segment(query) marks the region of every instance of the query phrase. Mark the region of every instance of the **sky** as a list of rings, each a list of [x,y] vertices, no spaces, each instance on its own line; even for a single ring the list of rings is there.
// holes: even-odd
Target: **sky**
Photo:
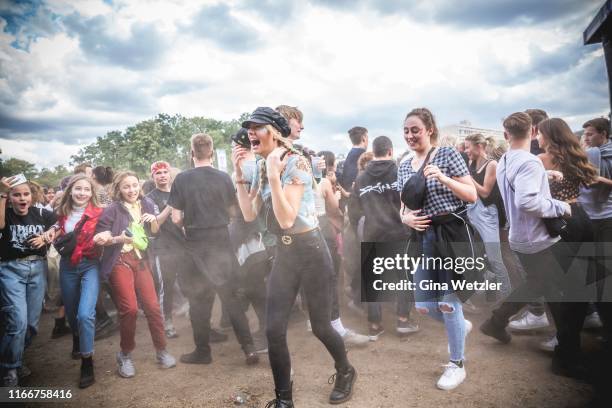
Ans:
[[[347,131],[354,126],[365,126],[371,137],[386,134],[403,151],[402,124],[406,113],[417,106],[430,108],[440,127],[468,120],[475,126],[501,130],[501,119],[513,112],[537,107],[566,120],[575,131],[588,119],[609,114],[606,68],[601,44],[583,46],[582,33],[604,1],[578,0],[466,0],[459,2],[436,0],[417,1],[401,0],[316,0],[300,1],[258,0],[213,1],[153,0],[50,0],[16,1],[0,0],[0,146],[3,158],[16,157],[43,167],[67,164],[72,153],[110,131],[122,129],[162,113],[230,120],[259,106],[291,105],[299,107],[305,115],[302,143],[315,150],[347,151],[350,147]]]

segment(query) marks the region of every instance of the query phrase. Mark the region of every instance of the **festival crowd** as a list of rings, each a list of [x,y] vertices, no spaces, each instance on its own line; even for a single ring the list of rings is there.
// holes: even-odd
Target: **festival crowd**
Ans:
[[[246,366],[258,364],[262,355],[267,353],[274,380],[275,397],[267,406],[281,408],[293,407],[291,362],[286,333],[293,313],[305,313],[308,328],[324,346],[334,363],[329,402],[336,405],[350,400],[358,375],[358,355],[347,356],[347,347],[362,347],[379,340],[392,325],[397,336],[414,336],[420,329],[414,314],[429,316],[444,326],[448,342],[448,360],[436,385],[440,390],[452,390],[467,380],[465,345],[473,325],[463,314],[485,309],[492,311],[478,329],[493,342],[510,343],[512,332],[528,332],[554,326],[557,333],[539,346],[552,354],[551,370],[555,374],[589,381],[592,374],[581,353],[581,330],[591,328],[600,330],[603,361],[612,362],[612,297],[606,295],[605,278],[610,274],[603,260],[605,244],[612,242],[612,148],[609,119],[595,118],[584,123],[582,136],[577,136],[562,118],[549,118],[544,110],[534,109],[509,114],[503,121],[505,141],[474,133],[459,141],[440,135],[434,116],[427,108],[412,109],[403,120],[404,146],[394,146],[389,136],[379,136],[370,141],[367,128],[356,126],[347,131],[352,147],[342,162],[330,151],[315,152],[298,143],[305,119],[298,107],[258,107],[231,137],[233,174],[214,168],[214,140],[204,132],[191,136],[192,168],[181,171],[153,157],[147,180],[132,171],[81,163],[57,186],[42,187],[21,175],[4,175],[0,181],[0,367],[3,387],[15,387],[32,372],[23,363],[24,352],[36,334],[43,308],[57,314],[51,338],[72,335],[71,358],[82,361],[77,386],[84,388],[94,385],[94,342],[119,333],[120,341],[116,356],[118,376],[125,378],[135,377],[137,362],[133,357],[137,319],[144,312],[159,367],[170,370],[177,365],[170,341],[178,336],[172,315],[188,315],[193,332],[194,350],[177,358],[181,364],[212,364],[211,344],[229,340],[222,329],[231,327],[242,350]],[[386,243],[400,254],[415,248],[426,257],[459,256],[449,248],[457,242],[480,248],[487,260],[481,279],[499,283],[499,291],[417,290],[397,292],[394,301],[395,323],[383,323],[383,302],[364,301],[361,243]],[[578,254],[587,245],[594,246],[596,252],[578,267],[598,289],[579,299],[571,298],[565,278],[575,273]],[[419,266],[410,278],[414,283],[428,281],[442,283],[471,278],[443,267]],[[366,317],[365,332],[344,326],[340,310]],[[218,297],[224,313],[218,329],[211,326],[213,305]],[[258,328],[252,333],[245,313],[252,305]]]

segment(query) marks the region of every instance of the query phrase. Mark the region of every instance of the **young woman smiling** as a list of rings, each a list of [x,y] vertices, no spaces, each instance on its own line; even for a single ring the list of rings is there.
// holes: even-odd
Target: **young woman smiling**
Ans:
[[[99,288],[99,256],[100,252],[93,240],[97,223],[102,211],[98,204],[93,181],[82,173],[72,177],[62,197],[57,210],[60,236],[73,233],[76,237],[76,245],[72,253],[61,257],[59,268],[60,272],[60,282],[63,301],[67,317],[73,332],[73,358],[81,358],[81,369],[79,387],[86,388],[95,382],[92,356],[94,351],[95,320],[96,316],[95,309]]]
[[[414,156],[401,163],[398,172],[398,189],[402,190],[407,182],[418,174],[420,168],[424,165],[422,173],[426,180],[423,202],[409,203],[413,208],[403,202],[401,212],[402,222],[417,231],[416,240],[420,245],[423,255],[427,257],[440,257],[441,241],[450,244],[448,236],[459,236],[466,228],[464,202],[476,202],[477,194],[464,159],[454,147],[437,147],[438,132],[435,120],[431,112],[425,108],[417,108],[408,113],[404,122],[404,137]],[[459,277],[451,270],[418,267],[413,280],[417,286],[415,293],[415,306],[416,310],[444,323],[448,337],[450,360],[437,384],[438,388],[448,390],[455,388],[465,379],[464,356],[465,338],[471,327],[471,323],[464,319],[461,302],[457,294],[452,291],[419,290],[419,282],[424,280],[450,284],[451,280]]]
[[[266,312],[266,331],[269,348],[269,358],[274,378],[276,398],[267,405],[279,408],[293,407],[290,359],[286,335],[290,313],[299,289],[302,284],[307,298],[313,333],[323,343],[334,359],[336,368],[334,388],[328,401],[334,405],[350,399],[356,375],[355,369],[349,364],[342,338],[333,328],[330,322],[331,298],[330,294],[333,272],[333,263],[329,250],[319,229],[313,191],[315,185],[310,164],[306,159],[292,148],[288,138],[290,130],[285,118],[270,108],[257,108],[241,126],[247,129],[253,152],[263,157],[258,168],[258,172],[250,193],[245,187],[248,181],[244,180],[240,164],[246,158],[246,149],[237,145],[233,148],[232,159],[236,172],[237,194],[240,207],[246,221],[253,221],[261,210],[264,214],[268,230],[279,237],[275,260],[268,280]]]
[[[143,224],[147,235],[159,232],[159,225],[154,214],[155,206],[151,200],[142,196],[139,179],[136,174],[130,171],[123,171],[115,176],[112,189],[113,203],[105,209],[97,225],[94,241],[97,245],[106,246],[101,261],[101,278],[109,280],[114,294],[120,322],[121,351],[117,354],[118,374],[126,378],[135,376],[135,368],[131,358],[131,353],[135,347],[135,338],[136,320],[138,311],[137,292],[146,316],[154,346],[157,352],[156,356],[158,364],[163,368],[170,368],[176,365],[175,359],[166,350],[166,341],[162,316],[146,254],[146,245],[138,245],[135,241],[134,231]]]

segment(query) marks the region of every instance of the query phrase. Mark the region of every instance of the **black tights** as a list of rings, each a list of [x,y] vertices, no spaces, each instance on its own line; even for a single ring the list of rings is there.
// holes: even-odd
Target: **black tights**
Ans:
[[[290,385],[291,362],[287,342],[287,327],[291,311],[300,286],[302,284],[308,300],[308,307],[313,333],[325,346],[334,359],[336,369],[344,371],[349,365],[343,340],[330,324],[331,310],[330,288],[333,271],[333,262],[327,246],[319,230],[307,233],[291,236],[292,243],[287,244],[279,237],[276,254],[267,287],[266,330],[269,349],[269,358],[276,390],[288,390]]]

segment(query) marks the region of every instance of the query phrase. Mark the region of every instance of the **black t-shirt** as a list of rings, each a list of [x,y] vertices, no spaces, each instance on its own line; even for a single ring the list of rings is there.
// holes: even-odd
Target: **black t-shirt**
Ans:
[[[23,216],[16,214],[12,208],[6,208],[5,215],[5,227],[1,230],[0,245],[0,259],[3,261],[13,260],[33,255],[46,256],[47,250],[47,246],[37,249],[31,248],[27,242],[28,240],[36,235],[40,235],[56,222],[57,218],[54,213],[45,209],[34,207],[30,207],[27,214]]]
[[[173,223],[170,216],[169,216],[161,226],[160,232],[158,236],[153,239],[153,249],[158,251],[171,250],[178,247],[183,248],[185,241],[185,237],[181,229],[177,225]],[[166,192],[155,188],[146,196],[149,198],[155,203],[160,213],[164,210],[168,202],[170,196],[170,192]]]
[[[184,212],[184,226],[187,240],[197,240],[204,239],[208,234],[211,228],[227,227],[229,223],[229,208],[238,204],[233,184],[229,175],[210,166],[205,166],[188,170],[178,174],[172,185],[168,205]]]

